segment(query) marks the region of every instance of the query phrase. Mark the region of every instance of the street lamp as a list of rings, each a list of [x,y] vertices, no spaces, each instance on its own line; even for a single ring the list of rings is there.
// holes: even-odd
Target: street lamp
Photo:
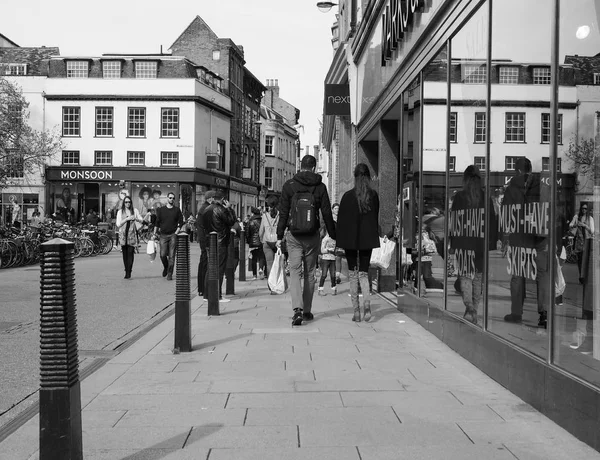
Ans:
[[[333,6],[337,6],[339,4],[328,1],[321,1],[316,3],[316,5],[320,12],[326,13],[330,11]]]

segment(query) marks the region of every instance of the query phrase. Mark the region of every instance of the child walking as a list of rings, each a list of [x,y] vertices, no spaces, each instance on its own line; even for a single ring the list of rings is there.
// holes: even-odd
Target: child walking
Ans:
[[[336,242],[326,233],[321,242],[321,275],[319,283],[318,292],[319,295],[324,295],[324,285],[328,271],[331,282],[332,295],[337,295],[336,278],[336,266],[335,261],[336,257],[335,254]]]

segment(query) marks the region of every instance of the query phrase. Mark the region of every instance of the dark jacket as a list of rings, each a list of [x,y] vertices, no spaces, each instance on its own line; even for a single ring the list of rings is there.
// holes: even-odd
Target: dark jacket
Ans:
[[[363,250],[376,248],[380,246],[378,217],[379,215],[379,200],[378,195],[373,189],[371,192],[371,209],[362,215],[359,211],[358,201],[354,188],[344,194],[340,203],[337,221],[337,226],[340,230],[337,236],[336,242],[338,247],[349,250]]]
[[[250,219],[247,225],[246,236],[246,242],[250,248],[254,248],[261,247],[262,245],[260,238],[259,232],[262,219],[260,215],[253,215]]]
[[[205,233],[207,238],[211,232],[217,232],[217,236],[218,244],[222,246],[228,245],[230,240],[230,230],[237,220],[234,211],[230,208],[225,208],[220,202],[215,202],[207,207],[203,215],[203,224]]]
[[[199,243],[202,248],[206,247],[207,241],[207,236],[205,232],[204,227],[203,216],[206,210],[210,205],[209,201],[205,201],[200,207],[196,216],[195,225],[197,233],[197,238]]]
[[[314,196],[317,214],[320,209],[329,235],[335,240],[336,232],[331,209],[331,204],[326,187],[322,182],[321,176],[310,171],[301,171],[283,185],[279,206],[280,216],[277,229],[277,236],[278,240],[283,240],[285,231],[289,224],[291,200],[294,193],[294,186],[297,190],[303,187],[307,189],[314,186]]]

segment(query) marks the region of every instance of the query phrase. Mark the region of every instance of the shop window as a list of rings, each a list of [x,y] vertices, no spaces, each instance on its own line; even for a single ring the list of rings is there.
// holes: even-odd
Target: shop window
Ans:
[[[265,170],[265,186],[266,186],[268,190],[274,190],[273,185],[273,167],[266,167]]]
[[[4,172],[7,178],[15,179],[24,177],[24,163],[23,156],[19,152],[19,150],[13,149],[6,149],[6,155],[3,159],[2,163],[3,163]]]
[[[127,154],[127,164],[131,166],[140,165],[142,166],[145,165],[145,152],[141,151],[128,151]]]
[[[505,143],[525,143],[525,113],[514,113],[508,112],[505,116]]]
[[[474,141],[474,143],[486,143],[486,112],[476,112],[475,115]]]
[[[477,156],[475,157],[474,158],[474,163],[477,168],[481,171],[484,171],[486,168],[486,158],[483,156]]]
[[[178,152],[161,152],[161,166],[179,166],[178,158]]]
[[[79,151],[67,150],[63,150],[62,153],[62,165],[79,165],[80,163],[80,153]]]
[[[549,67],[539,67],[533,69],[533,85],[550,85],[551,81],[551,71]]]
[[[457,141],[457,130],[458,116],[457,112],[451,112],[450,115],[450,123],[449,130],[450,142],[452,143],[456,143]]]
[[[112,151],[95,151],[95,156],[94,154],[95,161],[95,165],[97,166],[101,166],[112,165]]]
[[[518,84],[519,80],[519,67],[509,67],[501,66],[499,69],[499,84]]]
[[[541,143],[550,143],[550,113],[541,113]],[[558,144],[562,144],[562,114],[558,114],[557,125],[557,140]]]
[[[542,157],[542,171],[545,172],[550,171],[550,161],[549,157]],[[557,172],[561,172],[562,168],[562,158],[557,158]]]
[[[63,107],[62,112],[62,137],[80,137],[80,107]]]
[[[157,78],[157,61],[136,61],[135,64],[135,78],[140,79],[153,79]]]
[[[179,137],[179,108],[161,108],[161,137],[166,138],[175,138]]]
[[[117,79],[121,78],[121,61],[103,61],[102,63],[103,79]]]
[[[477,65],[467,64],[462,66],[462,79],[463,83],[468,84],[485,84],[487,76],[486,67],[485,65]]]
[[[218,139],[217,140],[217,148],[219,169],[223,171],[225,170],[226,154],[226,144],[224,140]]]
[[[95,133],[96,137],[113,137],[113,107],[96,107],[96,122]]]
[[[67,78],[88,78],[89,61],[67,61],[66,65],[67,71]]]
[[[265,154],[268,155],[272,155],[274,154],[273,149],[273,142],[274,136],[266,135],[265,138]]]
[[[128,137],[146,137],[146,108],[128,108]]]

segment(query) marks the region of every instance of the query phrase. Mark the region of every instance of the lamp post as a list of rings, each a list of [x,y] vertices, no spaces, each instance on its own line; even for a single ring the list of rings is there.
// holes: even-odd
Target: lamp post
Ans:
[[[320,12],[326,13],[330,11],[333,6],[337,6],[339,4],[328,1],[321,1],[316,3],[316,5]]]

